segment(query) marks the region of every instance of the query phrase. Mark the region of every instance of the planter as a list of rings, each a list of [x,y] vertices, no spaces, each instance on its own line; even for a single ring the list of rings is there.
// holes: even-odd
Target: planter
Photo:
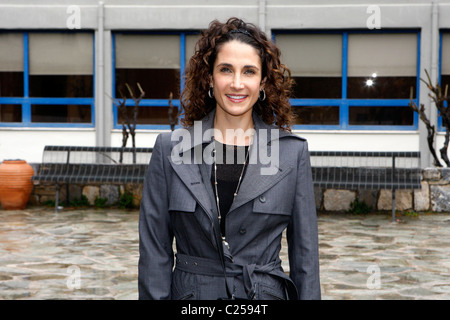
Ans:
[[[31,193],[33,186],[31,179],[34,173],[32,167],[24,160],[4,160],[0,165],[0,202],[3,210],[20,210],[25,208]]]

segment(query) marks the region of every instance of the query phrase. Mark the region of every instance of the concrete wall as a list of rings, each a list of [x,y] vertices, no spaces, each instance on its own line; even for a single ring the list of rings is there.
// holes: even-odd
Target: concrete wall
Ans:
[[[395,207],[398,211],[421,212],[450,212],[450,169],[427,168],[422,171],[422,189],[412,190],[396,190],[396,200]],[[317,210],[327,212],[344,212],[351,211],[351,203],[356,200],[363,202],[370,207],[372,212],[392,211],[392,191],[384,189],[378,190],[368,190],[364,189],[354,190],[327,189],[316,187],[315,192]],[[60,201],[71,201],[79,199],[84,195],[93,206],[96,198],[108,198],[108,205],[116,205],[122,193],[128,192],[134,195],[134,206],[139,207],[142,194],[142,184],[128,184],[124,186],[112,185],[86,185],[72,184],[68,187],[62,186],[60,190]],[[55,200],[55,189],[54,184],[44,184],[35,185],[29,201],[29,205],[42,205]]]
[[[450,169],[427,168],[423,170],[422,176],[423,178],[421,189],[413,190],[396,190],[395,195],[395,209],[401,211],[428,212],[450,212]],[[371,207],[373,212],[380,211],[392,211],[392,191],[384,189],[380,190],[344,190],[315,188],[316,201],[316,205],[319,210],[331,212],[340,211],[349,211],[351,207],[351,203],[357,199]]]

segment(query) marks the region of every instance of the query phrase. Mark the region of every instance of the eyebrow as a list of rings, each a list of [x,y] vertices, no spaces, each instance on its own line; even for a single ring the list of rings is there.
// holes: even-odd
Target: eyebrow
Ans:
[[[223,62],[225,63],[221,63],[216,66],[218,67],[233,67],[233,65],[229,63]],[[245,65],[244,68],[253,68],[259,70],[259,68],[257,66],[253,65]]]

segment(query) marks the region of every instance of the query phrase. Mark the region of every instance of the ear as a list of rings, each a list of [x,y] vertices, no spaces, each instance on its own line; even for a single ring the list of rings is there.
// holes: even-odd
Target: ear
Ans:
[[[265,84],[267,79],[265,76],[264,79],[263,78],[260,84],[260,90],[263,90],[265,88]]]
[[[211,75],[210,74],[208,78],[209,80],[209,86],[212,87],[214,86],[213,76]]]

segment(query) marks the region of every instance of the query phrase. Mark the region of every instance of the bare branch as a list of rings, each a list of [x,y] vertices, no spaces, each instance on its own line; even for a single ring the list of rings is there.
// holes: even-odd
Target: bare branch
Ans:
[[[420,118],[424,123],[427,129],[427,141],[429,149],[433,157],[434,161],[434,165],[438,167],[442,167],[442,165],[439,160],[435,151],[434,146],[435,129],[434,125],[431,125],[431,124],[427,117],[425,113],[425,108],[423,104],[420,105],[420,110],[417,106],[413,100],[413,87],[411,87],[410,92],[410,101],[409,106],[413,111],[417,112]]]

